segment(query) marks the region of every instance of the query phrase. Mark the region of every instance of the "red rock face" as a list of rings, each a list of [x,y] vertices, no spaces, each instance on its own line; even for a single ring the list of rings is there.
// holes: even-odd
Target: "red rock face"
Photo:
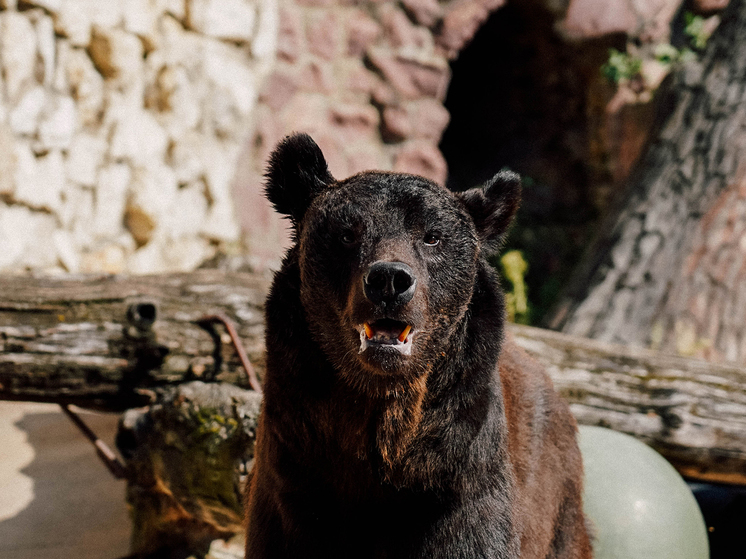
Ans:
[[[447,165],[438,145],[451,117],[443,104],[452,78],[450,64],[471,41],[491,14],[504,6],[507,0],[281,0],[276,63],[273,74],[262,86],[254,136],[247,145],[254,178],[261,177],[266,160],[268,137],[275,141],[292,132],[309,132],[322,143],[333,172],[341,179],[366,167],[420,173],[443,183],[447,178]],[[653,0],[634,2],[623,0],[570,0],[563,9],[546,0],[540,0],[532,9],[554,19],[549,29],[554,38],[536,37],[537,41],[563,40],[555,32],[583,41],[619,33],[663,41],[681,0]],[[721,9],[728,0],[696,0],[694,8],[701,13]],[[635,146],[618,148],[624,155],[623,169],[629,169],[639,150]],[[588,127],[609,128],[609,122],[596,122],[590,117]],[[249,228],[249,237],[263,235],[262,229]],[[595,68],[574,71],[596,73],[602,61],[597,61]],[[589,139],[607,133],[589,130]],[[485,53],[486,65],[495,53]],[[261,190],[260,179],[252,188]],[[600,48],[605,54],[608,47],[605,42]],[[586,100],[596,94],[589,89]]]
[[[731,0],[694,0],[692,3],[692,9],[696,12],[705,14],[709,14],[715,12],[721,11],[726,8],[729,4]]]

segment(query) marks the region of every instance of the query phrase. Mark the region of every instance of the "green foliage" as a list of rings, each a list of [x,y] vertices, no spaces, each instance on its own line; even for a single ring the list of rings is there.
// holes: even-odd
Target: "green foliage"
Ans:
[[[700,51],[704,49],[711,35],[712,31],[708,26],[705,19],[702,16],[696,15],[691,12],[685,12],[685,25],[684,32],[689,39],[691,47]]]
[[[500,260],[502,268],[503,275],[512,285],[512,290],[506,292],[506,309],[509,321],[524,324],[530,324],[530,309],[527,294],[527,289],[525,281],[525,277],[528,270],[528,264],[519,250],[511,250],[503,255]]]
[[[668,66],[672,65],[679,61],[681,56],[681,52],[669,43],[660,43],[655,46],[654,51],[655,59],[659,62]]]
[[[618,84],[629,81],[639,75],[642,67],[642,60],[638,57],[625,52],[621,52],[613,48],[609,50],[609,57],[606,63],[602,66],[601,70],[604,76],[612,82]]]

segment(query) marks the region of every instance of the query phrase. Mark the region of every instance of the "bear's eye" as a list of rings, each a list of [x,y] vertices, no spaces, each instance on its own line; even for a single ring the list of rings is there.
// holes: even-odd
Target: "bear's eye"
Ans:
[[[440,235],[435,232],[430,232],[425,235],[424,239],[424,243],[429,246],[437,246],[440,242]]]
[[[351,245],[355,243],[355,234],[351,231],[344,231],[341,236],[341,242],[345,245]]]

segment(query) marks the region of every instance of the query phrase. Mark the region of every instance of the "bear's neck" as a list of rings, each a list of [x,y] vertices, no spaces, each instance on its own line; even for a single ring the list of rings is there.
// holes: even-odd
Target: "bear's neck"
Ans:
[[[469,441],[478,436],[489,436],[495,443],[504,437],[505,423],[503,412],[502,393],[497,368],[504,329],[504,300],[493,271],[486,262],[480,261],[472,298],[468,308],[430,369],[417,379],[393,394],[380,400],[381,413],[375,418],[375,447],[380,455],[386,477],[408,484],[407,480],[427,486],[439,485],[438,478],[447,461],[439,462],[439,448],[467,448]],[[432,479],[417,479],[424,472]],[[444,443],[447,438],[453,439],[452,444]],[[459,463],[451,457],[451,463]]]

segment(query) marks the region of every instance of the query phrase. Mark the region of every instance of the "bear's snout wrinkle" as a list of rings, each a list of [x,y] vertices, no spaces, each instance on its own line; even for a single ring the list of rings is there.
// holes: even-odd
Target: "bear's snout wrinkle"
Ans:
[[[367,299],[375,305],[386,304],[403,305],[411,301],[414,296],[416,289],[417,280],[411,267],[402,262],[377,261],[369,267],[363,277],[363,291]]]

